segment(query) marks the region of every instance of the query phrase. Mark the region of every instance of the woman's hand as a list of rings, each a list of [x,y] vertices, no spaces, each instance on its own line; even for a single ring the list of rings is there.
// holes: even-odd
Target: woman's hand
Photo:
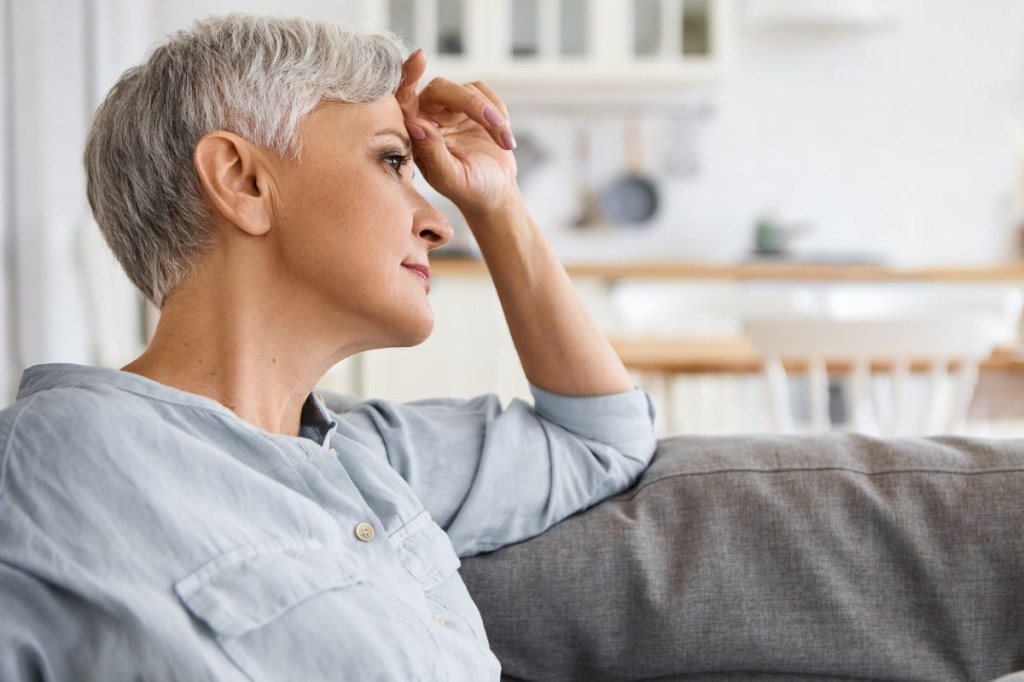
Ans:
[[[406,61],[401,85],[396,93],[413,146],[415,161],[429,184],[452,201],[466,214],[484,214],[517,200],[516,163],[512,152],[515,142],[508,124],[508,113],[504,103],[490,87],[481,82],[459,85],[441,78],[434,79],[418,94],[415,89],[426,68],[426,58],[421,50],[416,50]]]
[[[402,83],[396,94],[413,144],[415,161],[431,185],[454,202],[466,218],[490,272],[526,376],[535,386],[564,395],[597,395],[629,391],[633,386],[628,372],[578,296],[566,272],[524,204],[515,180],[516,164],[512,151],[514,144],[504,103],[491,88],[480,82],[462,85],[436,78],[417,95],[416,87],[427,66],[423,53],[417,50],[406,60]]]

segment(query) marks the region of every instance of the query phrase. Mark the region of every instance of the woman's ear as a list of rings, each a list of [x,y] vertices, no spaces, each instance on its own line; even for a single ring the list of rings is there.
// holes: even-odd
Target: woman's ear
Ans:
[[[193,161],[201,183],[213,208],[229,222],[250,235],[259,236],[267,233],[271,228],[272,208],[269,187],[269,171],[259,153],[252,144],[237,135],[223,131],[213,131],[202,137],[194,148]]]

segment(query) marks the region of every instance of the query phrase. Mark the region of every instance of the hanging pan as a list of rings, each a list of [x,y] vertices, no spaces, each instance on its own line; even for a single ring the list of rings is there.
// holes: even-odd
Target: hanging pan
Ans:
[[[659,192],[654,178],[645,172],[643,160],[644,148],[643,132],[640,120],[632,120],[626,127],[624,142],[625,146],[626,172],[612,181],[602,193],[600,204],[603,216],[612,224],[637,227],[647,225],[657,212],[659,204]]]

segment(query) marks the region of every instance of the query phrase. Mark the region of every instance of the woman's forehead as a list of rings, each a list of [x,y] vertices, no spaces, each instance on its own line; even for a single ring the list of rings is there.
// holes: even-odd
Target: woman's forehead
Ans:
[[[335,135],[343,128],[357,134],[364,133],[373,133],[384,127],[393,127],[404,128],[402,112],[394,95],[389,96],[373,102],[356,104],[339,102],[324,102],[316,107],[307,119],[311,128],[329,127]]]

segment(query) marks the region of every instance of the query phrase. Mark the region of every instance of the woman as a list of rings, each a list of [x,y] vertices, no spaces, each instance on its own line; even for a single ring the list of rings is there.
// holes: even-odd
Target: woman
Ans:
[[[650,407],[574,294],[570,281],[526,211],[515,181],[514,141],[503,102],[485,83],[461,86],[437,79],[416,93],[426,58],[417,50],[404,63],[396,40],[316,22],[231,15],[198,22],[123,75],[97,113],[85,152],[89,196],[98,224],[131,280],[163,311],[154,338],[143,355],[120,371],[60,365],[28,369],[17,402],[0,415],[0,443],[4,443],[0,497],[0,679],[362,680],[497,679],[499,672],[477,611],[457,572],[459,558],[534,536],[559,520],[630,485],[654,451]],[[428,252],[450,240],[451,227],[412,186],[412,159],[431,184],[461,208],[486,259],[536,402],[500,406],[494,397],[399,404],[373,400],[334,414],[311,396],[327,368],[360,350],[420,343],[431,331]]]

